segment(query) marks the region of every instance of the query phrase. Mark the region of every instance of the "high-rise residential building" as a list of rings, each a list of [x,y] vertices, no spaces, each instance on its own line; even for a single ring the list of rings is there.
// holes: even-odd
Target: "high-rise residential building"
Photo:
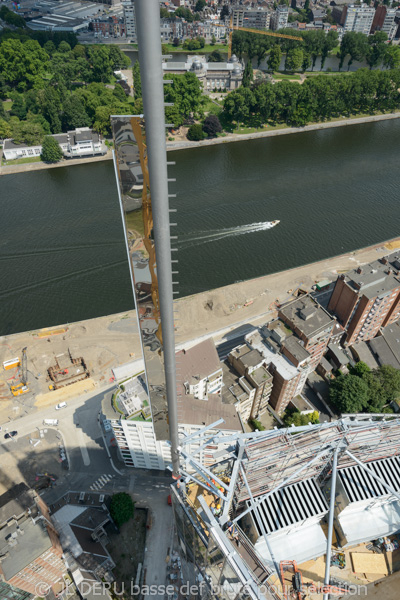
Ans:
[[[255,10],[247,9],[244,7],[234,7],[232,11],[232,17],[233,27],[243,27],[261,29],[269,29],[271,13],[269,11],[262,9]]]
[[[327,308],[334,313],[346,331],[346,344],[351,345],[358,342],[370,340],[376,336],[380,328],[385,326],[400,318],[400,279],[399,274],[400,264],[399,257],[392,255],[362,266],[338,277]]]
[[[311,370],[315,369],[323,357],[333,331],[335,324],[335,320],[314,299],[309,296],[302,296],[282,308],[279,309],[278,316],[284,323],[290,327],[299,339],[302,346],[310,355],[309,365]]]
[[[177,353],[178,389],[178,409],[179,431],[182,436],[190,435],[222,417],[225,422],[218,427],[224,432],[242,431],[241,421],[234,406],[223,402],[221,397],[222,381],[222,369],[214,343],[209,339],[188,349]],[[171,461],[170,444],[166,441],[157,440],[153,420],[157,416],[152,414],[144,376],[138,376],[126,381],[113,393],[105,394],[102,405],[103,414],[111,426],[123,460],[128,467],[161,470],[165,470]],[[197,457],[204,464],[208,464],[209,449],[205,446]],[[202,445],[198,441],[192,450]]]
[[[345,13],[344,28],[344,33],[351,31],[364,33],[366,35],[370,34],[375,12],[375,8],[364,4],[360,6],[350,5],[344,8]],[[342,14],[342,22],[343,20],[343,12]]]
[[[125,33],[127,38],[134,43],[138,42],[137,41],[136,23],[135,8],[133,0],[123,0],[122,3],[124,15],[125,27]]]
[[[287,27],[288,22],[289,10],[288,6],[286,5],[279,5],[271,17],[271,29],[276,31],[277,30]]]
[[[387,6],[381,5],[376,8],[371,30],[372,34],[378,31],[382,31],[386,33],[389,40],[393,39],[396,33],[398,25],[395,21],[397,9],[393,8],[388,8]]]
[[[66,567],[62,559],[63,551],[60,543],[58,534],[52,522],[48,508],[42,498],[22,483],[13,487],[0,497],[0,579],[11,587],[36,595],[39,584],[46,585],[56,594],[63,590],[63,577],[66,572]],[[10,591],[9,596],[3,596],[13,598]]]
[[[238,400],[237,409],[243,420],[256,419],[266,412],[270,397],[272,388],[272,376],[265,367],[265,360],[262,354],[258,349],[254,349],[246,343],[234,349],[228,356],[228,361],[240,376],[238,381],[234,387],[233,385],[230,391]]]

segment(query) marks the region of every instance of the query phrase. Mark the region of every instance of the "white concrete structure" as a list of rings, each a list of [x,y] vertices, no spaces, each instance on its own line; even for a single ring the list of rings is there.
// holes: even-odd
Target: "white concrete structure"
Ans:
[[[125,24],[126,37],[132,42],[137,43],[136,22],[135,9],[133,0],[122,1]]]
[[[77,158],[87,156],[92,156],[98,154],[105,154],[107,149],[99,134],[87,127],[85,128],[78,128],[65,134],[55,134],[51,136],[59,143],[65,157],[70,158]],[[27,146],[26,144],[16,143],[11,139],[5,139],[3,146],[3,155],[6,160],[13,160],[21,158],[40,156],[42,149],[42,145]]]
[[[369,35],[371,30],[372,24],[375,14],[375,7],[370,7],[364,4],[360,6],[351,5],[347,7],[346,19],[344,25],[344,33],[351,31],[364,33],[365,35]]]
[[[271,18],[271,29],[276,30],[274,31],[287,27],[288,22],[289,10],[288,6],[284,5],[279,5],[276,10],[273,14]]]
[[[387,34],[389,40],[393,40],[398,28],[398,24],[395,20],[397,11],[397,9],[393,8],[386,8],[386,14],[384,22],[381,30]]]

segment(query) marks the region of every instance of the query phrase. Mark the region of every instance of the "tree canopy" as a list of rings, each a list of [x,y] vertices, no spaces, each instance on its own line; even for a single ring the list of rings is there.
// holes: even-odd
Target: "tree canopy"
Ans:
[[[111,516],[118,527],[119,527],[132,518],[134,514],[134,503],[131,497],[128,493],[124,492],[120,492],[112,496],[110,508],[110,512]]]
[[[42,147],[42,151],[41,156],[43,161],[53,163],[60,161],[63,157],[63,153],[58,143],[54,138],[50,136],[46,136],[43,141]]]
[[[201,84],[195,74],[190,71],[182,75],[173,74],[168,76],[168,79],[172,80],[173,83],[165,86],[165,101],[173,103],[175,106],[166,108],[166,116],[167,122],[173,124],[177,127],[183,124],[185,120],[192,115],[196,115],[200,109],[203,100]]]
[[[400,396],[400,371],[389,365],[383,365],[377,369],[371,370],[364,362],[359,362],[353,367],[348,375],[341,375],[330,383],[330,399],[335,406],[343,413],[372,412],[391,412],[389,404]]]

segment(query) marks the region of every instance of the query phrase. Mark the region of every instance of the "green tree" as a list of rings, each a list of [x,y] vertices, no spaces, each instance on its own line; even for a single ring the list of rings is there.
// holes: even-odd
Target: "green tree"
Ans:
[[[0,120],[0,139],[6,139],[11,137],[12,135],[12,129],[9,123],[3,119],[1,117]]]
[[[303,50],[300,48],[293,48],[287,52],[285,64],[285,70],[295,72],[293,71],[297,71],[301,68],[303,61]]]
[[[170,15],[168,10],[166,8],[162,7],[160,7],[160,17],[161,19],[165,18],[169,18]]]
[[[134,98],[137,99],[142,97],[141,81],[140,66],[139,61],[136,61],[133,66],[133,80],[134,94]]]
[[[46,136],[43,141],[41,157],[44,162],[52,163],[59,162],[63,157],[63,153],[59,144],[54,138],[50,136]]]
[[[194,18],[193,14],[190,10],[190,9],[183,7],[178,7],[174,14],[175,14],[176,17],[184,18],[183,19],[189,22],[193,22]]]
[[[124,69],[130,67],[131,63],[130,59],[122,52],[118,46],[114,45],[109,45],[107,47],[113,70]]]
[[[27,111],[26,105],[24,97],[22,95],[18,95],[13,102],[10,112],[11,117],[12,116],[16,116],[21,120],[25,119],[27,112]]]
[[[50,57],[51,56],[55,53],[56,49],[56,47],[53,41],[52,40],[48,40],[44,45],[43,48],[47,53]]]
[[[281,62],[282,56],[282,52],[280,46],[276,43],[271,49],[268,60],[268,69],[272,72],[278,71]]]
[[[93,126],[95,130],[107,137],[111,135],[111,125],[110,116],[114,114],[123,115],[127,115],[131,114],[132,110],[131,105],[119,103],[116,100],[115,104],[107,106],[97,106],[95,113],[95,118]]]
[[[124,90],[121,84],[116,84],[113,91],[113,96],[117,98],[119,101],[124,102],[126,99],[126,95]]]
[[[67,42],[63,40],[60,43],[58,46],[57,51],[64,54],[67,53],[71,51],[71,47]]]
[[[366,51],[366,59],[367,63],[371,69],[376,66],[380,65],[384,62],[386,54],[387,44],[386,44],[388,37],[386,33],[382,31],[376,31],[374,35],[368,36],[368,42],[369,46]]]
[[[213,46],[215,45],[217,41],[215,36],[213,35],[212,34],[211,41],[211,45]]]
[[[225,17],[229,17],[229,7],[225,4],[224,4],[221,10],[220,14],[220,18],[222,21]]]
[[[384,64],[386,68],[393,69],[397,69],[400,65],[400,49],[398,46],[390,45],[386,49],[384,60]]]
[[[166,112],[168,122],[180,126],[186,118],[197,114],[200,109],[202,101],[202,86],[195,74],[190,71],[182,75],[173,74],[168,77],[173,83],[165,87],[165,101],[174,103],[174,107],[167,107]]]
[[[41,144],[44,136],[44,132],[42,127],[38,123],[34,123],[27,121],[22,121],[20,122],[16,121],[10,122],[12,129],[12,137],[16,143],[23,143],[29,145],[37,145]]]
[[[191,141],[199,141],[204,139],[204,133],[201,124],[192,124],[187,133],[187,138]]]
[[[91,66],[92,81],[97,82],[109,82],[113,74],[112,61],[110,57],[109,52],[107,48],[103,46],[91,46],[88,51],[88,59]]]
[[[222,132],[222,127],[219,119],[216,115],[210,114],[205,119],[203,125],[203,131],[206,133],[208,137],[213,137],[217,135],[215,134]]]
[[[250,60],[248,60],[245,67],[242,78],[242,85],[245,87],[250,87],[253,81],[253,70],[252,65]]]
[[[390,365],[383,365],[374,372],[377,378],[381,385],[384,394],[384,398],[385,404],[390,402],[399,397],[400,393],[400,370],[397,369]]]
[[[214,50],[208,57],[208,62],[223,62],[224,58],[222,53],[218,50]]]
[[[368,384],[362,379],[355,375],[350,374],[345,376],[341,375],[332,381],[329,388],[329,397],[331,402],[340,413],[357,413],[362,412],[364,408],[368,405],[369,397],[369,391]]]
[[[195,12],[200,12],[205,8],[206,4],[206,0],[197,0],[196,4],[195,5],[195,9],[194,7]]]
[[[319,413],[316,411],[307,414],[303,414],[297,409],[293,408],[286,410],[283,416],[283,421],[286,426],[292,426],[290,425],[298,426],[302,426],[310,424],[319,424]]]
[[[129,521],[134,515],[134,503],[131,497],[128,493],[124,492],[120,492],[112,496],[110,508],[110,512],[111,516],[118,527]]]
[[[76,94],[72,94],[67,97],[63,104],[62,122],[64,131],[70,129],[75,129],[79,127],[86,127],[91,125],[91,122],[85,108]]]
[[[181,40],[178,38],[176,36],[173,40],[173,46],[175,47],[179,47],[181,44]]]

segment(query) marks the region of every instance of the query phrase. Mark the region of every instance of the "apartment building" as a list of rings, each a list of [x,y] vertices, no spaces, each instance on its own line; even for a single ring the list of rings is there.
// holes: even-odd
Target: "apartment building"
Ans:
[[[397,9],[393,8],[388,8],[387,6],[381,5],[376,8],[375,13],[372,24],[371,31],[371,35],[377,31],[382,31],[386,33],[390,41],[395,37],[395,35],[399,24],[395,21]]]
[[[330,316],[327,311],[320,306],[311,296],[302,296],[284,307],[279,309],[278,314],[279,318],[289,327],[290,327],[299,339],[301,345],[310,355],[309,364],[310,370],[314,370],[322,359],[330,339],[335,326],[335,319]]]
[[[257,349],[253,349],[246,344],[244,344],[234,349],[228,356],[228,361],[240,376],[239,380],[235,385],[231,387],[230,391],[238,399],[237,409],[243,420],[256,419],[266,412],[272,389],[272,382],[273,378],[264,365],[265,361],[261,352]]]
[[[284,5],[279,5],[271,17],[271,29],[275,31],[287,27],[288,23],[289,10],[288,6]]]
[[[360,6],[352,5],[346,6],[343,10],[341,21],[344,27],[344,33],[351,31],[364,33],[366,35],[370,34],[373,21],[375,14],[375,8],[364,4]]]
[[[369,340],[375,337],[380,328],[396,321],[400,316],[400,277],[398,276],[400,267],[400,256],[392,255],[360,267],[338,277],[328,305],[328,310],[333,312],[346,331],[346,345],[351,345],[360,342]]]
[[[60,543],[58,534],[52,522],[48,508],[40,496],[21,483],[13,487],[0,497],[0,580],[12,588],[36,595],[37,585],[46,583],[56,595],[63,589],[63,577],[66,572],[66,568],[62,559],[63,550]]]
[[[255,10],[248,9],[244,7],[234,7],[232,11],[233,27],[243,27],[260,29],[264,30],[270,28],[270,23],[271,13],[268,11],[263,9]]]
[[[212,339],[203,342],[187,350],[177,353],[178,393],[178,411],[179,431],[182,436],[188,436],[222,418],[225,422],[217,427],[228,435],[233,431],[242,431],[242,423],[234,405],[223,403],[221,396],[222,382],[222,368]],[[140,375],[127,381],[114,392],[105,395],[102,404],[102,411],[106,421],[110,424],[118,447],[126,466],[146,469],[165,470],[171,462],[170,442],[157,440],[155,433],[153,421],[158,416],[153,414],[149,400],[144,376]],[[206,465],[213,463],[212,452],[217,449],[221,450],[225,446],[222,442],[218,448],[209,448],[206,444],[198,454],[198,460]],[[204,441],[198,441],[190,446],[192,453],[200,448]]]
[[[245,336],[245,343],[233,349],[228,357],[228,364],[225,368],[224,375],[224,384],[229,388],[223,390],[224,400],[229,401],[229,392],[236,400],[236,407],[243,420],[260,417],[266,411],[269,404],[280,416],[290,403],[294,401],[301,393],[311,369],[311,354],[304,348],[302,340],[298,339],[292,330],[280,320],[276,320],[252,331]],[[234,371],[239,377],[233,377]]]
[[[137,41],[136,20],[134,3],[133,0],[122,1],[123,10],[125,26],[125,32],[126,36],[131,42],[136,43]]]

